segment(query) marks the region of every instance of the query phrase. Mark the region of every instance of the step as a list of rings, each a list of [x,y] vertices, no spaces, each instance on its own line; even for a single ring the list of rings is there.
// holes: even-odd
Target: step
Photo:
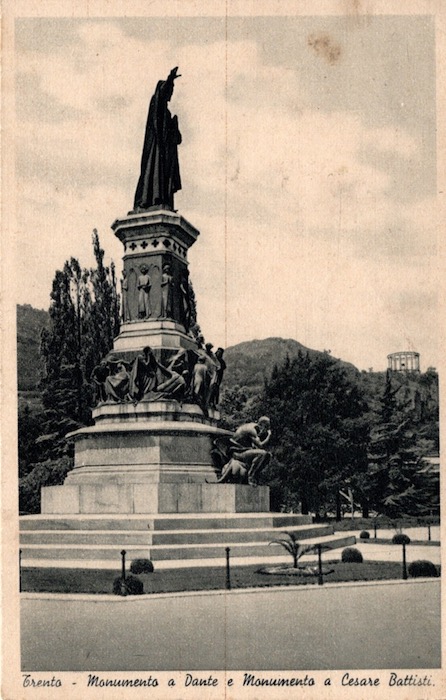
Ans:
[[[108,531],[100,530],[33,530],[25,529],[20,532],[20,543],[22,547],[28,544],[94,544],[99,546],[105,544],[123,547],[129,545],[139,545],[145,547],[158,544],[217,543],[223,543],[272,540],[286,532],[293,532],[298,540],[312,537],[332,534],[333,528],[329,525],[290,525],[286,530],[269,527],[265,528],[242,528],[208,529],[147,531],[139,530],[112,530]]]
[[[118,566],[121,559],[121,547],[116,545],[74,544],[67,544],[63,546],[52,544],[28,544],[22,546],[22,560],[30,561],[34,559],[52,559],[57,567],[57,561],[70,560],[116,560]],[[187,544],[155,545],[144,547],[140,545],[127,545],[125,549],[127,554],[127,561],[136,558],[145,557],[155,561],[201,559],[211,559],[217,557],[222,557],[226,543],[218,544],[214,543],[196,544]],[[279,545],[270,545],[267,540],[257,542],[242,542],[230,543],[231,557],[271,557],[284,551]],[[305,541],[307,545],[320,543],[331,548],[343,547],[355,543],[355,536],[329,535],[320,537],[313,537]]]
[[[146,530],[210,529],[274,527],[286,528],[286,526],[312,524],[314,519],[310,515],[275,513],[250,513],[230,514],[220,513],[192,514],[169,514],[165,515],[149,514],[147,516],[131,515],[116,516],[107,514],[103,515],[29,515],[20,517],[20,530],[107,530],[111,531],[120,530]]]

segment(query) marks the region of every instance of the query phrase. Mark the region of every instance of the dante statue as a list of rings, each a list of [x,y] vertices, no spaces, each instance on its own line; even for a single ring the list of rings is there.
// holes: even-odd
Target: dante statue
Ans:
[[[153,206],[163,206],[173,210],[173,197],[175,192],[181,189],[181,183],[177,147],[181,142],[181,136],[178,126],[178,120],[176,116],[172,116],[167,105],[173,94],[174,80],[179,77],[177,67],[172,69],[167,79],[159,81],[150,103],[141,162],[141,172],[135,195],[134,206],[135,211],[147,209]]]

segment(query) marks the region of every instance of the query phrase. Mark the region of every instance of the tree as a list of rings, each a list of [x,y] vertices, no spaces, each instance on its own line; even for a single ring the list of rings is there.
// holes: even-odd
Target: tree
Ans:
[[[42,330],[40,351],[45,364],[45,375],[41,382],[43,412],[39,416],[39,434],[35,436],[32,445],[26,440],[19,447],[19,459],[22,478],[20,482],[20,510],[38,512],[40,505],[40,486],[62,483],[68,470],[72,467],[73,447],[65,438],[66,434],[91,422],[92,389],[90,379],[92,370],[111,349],[114,337],[119,329],[119,302],[113,265],[109,268],[103,265],[104,252],[101,248],[96,229],[93,234],[93,247],[97,266],[91,269],[82,269],[77,259],[72,258],[65,263],[63,270],[56,271],[52,287],[49,313],[50,319],[49,328]],[[31,416],[23,413],[20,424],[22,429],[31,422]]]
[[[96,264],[96,268],[90,271],[92,290],[90,297],[91,307],[89,316],[90,324],[90,334],[94,341],[94,360],[90,363],[89,372],[95,366],[97,357],[103,357],[108,353],[119,330],[120,323],[119,304],[114,263],[112,261],[109,269],[103,265],[104,251],[100,246],[97,230],[94,229],[92,238]],[[86,357],[85,364],[89,363]]]
[[[232,388],[224,388],[222,392],[219,407],[221,418],[219,423],[221,427],[227,430],[235,431],[240,425],[250,420],[250,416],[253,408],[253,399],[249,399],[245,390],[237,385]]]
[[[435,449],[435,441],[432,434],[432,426],[428,424],[424,429],[420,425],[420,416],[417,407],[408,410],[407,405],[398,403],[397,398],[401,385],[397,380],[392,380],[392,374],[388,371],[384,391],[371,435],[369,450],[369,467],[364,486],[376,510],[392,518],[423,515],[429,514],[439,503],[438,480],[435,475],[426,468],[425,457]]]
[[[313,358],[301,352],[291,362],[288,357],[283,366],[274,371],[270,380],[266,382],[259,408],[260,412],[270,417],[273,433],[271,444],[273,458],[265,475],[272,487],[272,495],[275,507],[296,509],[300,502],[303,513],[335,508],[339,517],[341,509],[339,491],[367,467],[367,452],[368,426],[365,418],[367,406],[357,385],[337,361],[327,354]]]

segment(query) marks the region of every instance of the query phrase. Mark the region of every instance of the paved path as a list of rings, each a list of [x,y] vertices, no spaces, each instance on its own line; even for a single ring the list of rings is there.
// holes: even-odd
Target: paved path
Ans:
[[[21,594],[22,670],[68,671],[221,670],[298,670],[378,668],[437,668],[440,664],[440,580],[313,586],[298,588],[165,595],[136,598]]]

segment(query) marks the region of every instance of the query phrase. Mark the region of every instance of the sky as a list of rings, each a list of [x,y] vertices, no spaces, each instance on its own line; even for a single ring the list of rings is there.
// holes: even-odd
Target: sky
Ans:
[[[189,253],[190,271],[197,299],[198,319],[207,341],[227,347],[243,341],[274,336],[292,338],[313,349],[326,350],[361,369],[385,370],[388,353],[406,349],[420,351],[422,369],[438,365],[438,273],[436,183],[435,27],[431,16],[386,16],[372,17],[141,17],[97,19],[61,18],[18,18],[15,25],[16,77],[15,87],[17,218],[15,267],[17,303],[48,309],[53,274],[73,255],[86,267],[93,263],[91,232],[96,227],[107,258],[121,270],[122,246],[109,227],[131,209],[138,177],[148,105],[158,80],[166,78],[172,66],[180,66],[170,109],[178,118],[183,141],[178,150],[183,188],[175,197],[175,208],[202,233]]]

